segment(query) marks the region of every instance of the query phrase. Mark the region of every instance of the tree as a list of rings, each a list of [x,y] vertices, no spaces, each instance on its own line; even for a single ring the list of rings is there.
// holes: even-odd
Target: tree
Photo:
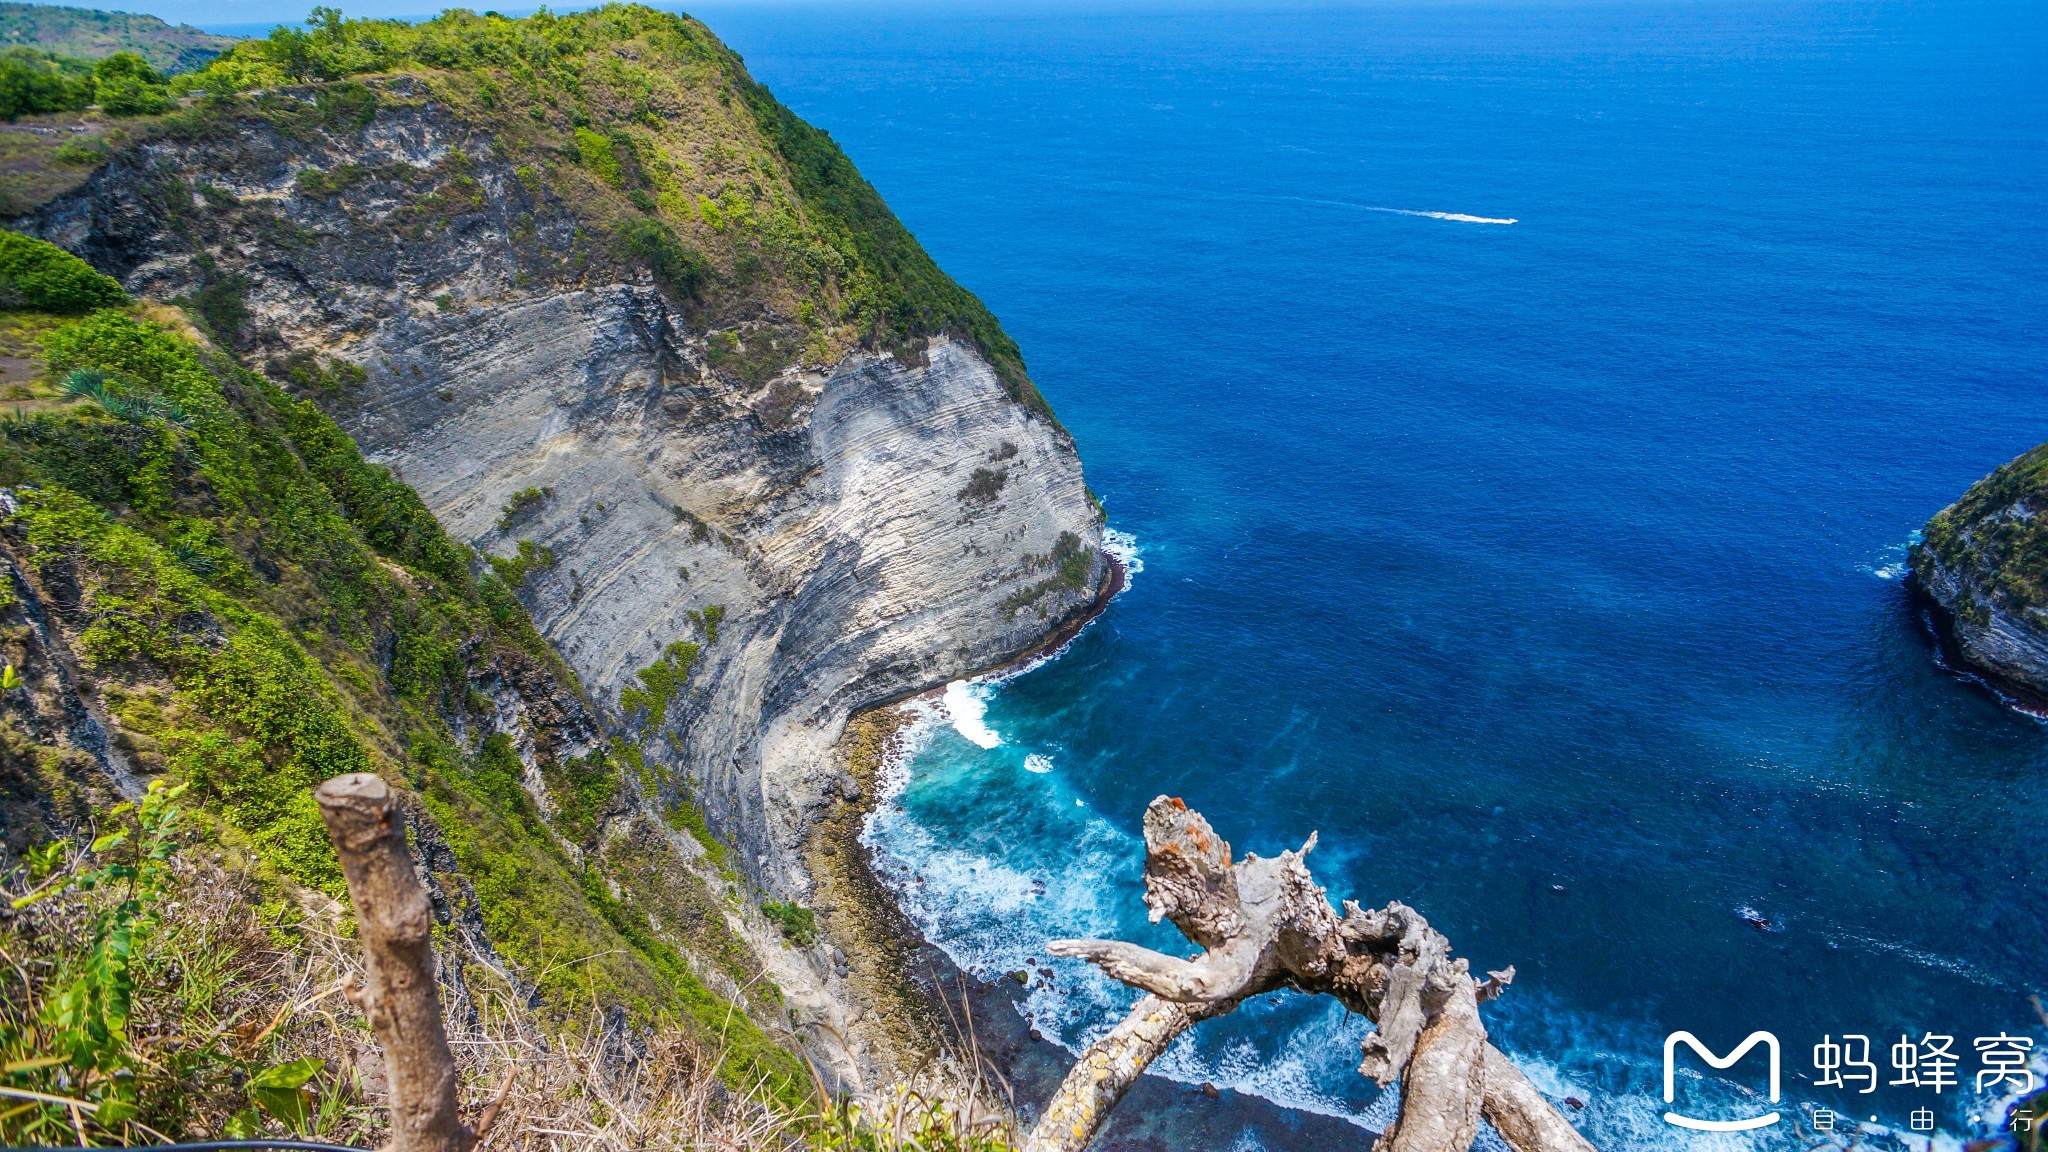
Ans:
[[[118,116],[152,114],[167,111],[172,105],[165,77],[140,56],[131,52],[118,52],[98,62],[93,69],[95,101],[106,114]]]
[[[1271,860],[1249,854],[1233,864],[1229,845],[1179,800],[1160,795],[1146,809],[1146,900],[1155,920],[1165,916],[1205,951],[1185,961],[1120,941],[1060,940],[1047,945],[1052,954],[1087,959],[1118,980],[1148,992],[1123,1022],[1082,1056],[1045,1110],[1024,1152],[1081,1152],[1124,1092],[1176,1036],[1199,1021],[1228,1013],[1247,998],[1284,987],[1331,995],[1378,1026],[1363,1042],[1360,1071],[1384,1087],[1402,1081],[1399,1115],[1377,1143],[1375,1152],[1467,1152],[1484,1117],[1516,1152],[1592,1152],[1592,1147],[1508,1059],[1488,1042],[1478,1006],[1503,992],[1514,975],[1511,967],[1478,980],[1418,911],[1396,902],[1370,912],[1347,900],[1340,919],[1302,862],[1317,839]]]

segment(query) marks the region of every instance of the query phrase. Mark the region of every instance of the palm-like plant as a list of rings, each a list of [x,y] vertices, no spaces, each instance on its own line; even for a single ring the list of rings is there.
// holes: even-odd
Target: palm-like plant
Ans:
[[[179,404],[157,392],[123,386],[98,369],[74,369],[60,380],[60,390],[68,400],[90,400],[112,417],[133,424],[141,425],[157,420],[182,427],[189,422],[190,416]]]

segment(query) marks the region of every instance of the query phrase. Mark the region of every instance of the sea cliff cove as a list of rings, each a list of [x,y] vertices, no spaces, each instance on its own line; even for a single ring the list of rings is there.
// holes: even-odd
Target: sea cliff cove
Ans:
[[[949,6],[792,0],[479,12],[164,1],[136,12],[0,3],[0,1146],[743,1152],[2039,1152],[2048,1147],[2048,415],[2048,241],[2032,223],[2048,173],[2048,17],[2024,3],[1464,2]]]

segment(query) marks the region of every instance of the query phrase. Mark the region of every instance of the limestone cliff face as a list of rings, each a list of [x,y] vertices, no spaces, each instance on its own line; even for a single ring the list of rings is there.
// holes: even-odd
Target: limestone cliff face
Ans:
[[[702,658],[666,716],[650,719],[649,755],[681,771],[663,801],[687,786],[758,878],[785,892],[804,888],[794,849],[807,815],[839,786],[828,753],[851,711],[986,667],[1024,650],[1088,605],[1105,576],[1100,518],[1065,430],[1019,403],[973,347],[937,337],[911,361],[857,350],[763,374],[730,368],[792,328],[769,308],[699,319],[652,277],[590,258],[575,208],[519,172],[486,133],[427,99],[387,98],[368,121],[346,132],[291,133],[254,118],[225,133],[156,141],[124,155],[23,225],[120,276],[135,294],[215,309],[215,332],[334,415],[366,452],[412,484],[455,537],[503,558],[528,541],[554,562],[529,564],[522,599],[601,705],[609,706],[677,639],[703,643]],[[703,612],[723,609],[710,642]]]
[[[1913,583],[1939,604],[1963,658],[1980,669],[2031,694],[2048,699],[2048,516],[2048,444],[2017,458],[1972,487],[1957,503],[1933,518],[1912,556]]]

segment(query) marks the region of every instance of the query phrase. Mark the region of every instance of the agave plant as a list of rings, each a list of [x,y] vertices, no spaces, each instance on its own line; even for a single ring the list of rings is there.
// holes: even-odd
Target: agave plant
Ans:
[[[114,418],[138,425],[157,420],[182,427],[189,422],[189,414],[174,401],[154,391],[122,386],[97,369],[76,369],[64,375],[59,387],[67,399],[92,401]]]

